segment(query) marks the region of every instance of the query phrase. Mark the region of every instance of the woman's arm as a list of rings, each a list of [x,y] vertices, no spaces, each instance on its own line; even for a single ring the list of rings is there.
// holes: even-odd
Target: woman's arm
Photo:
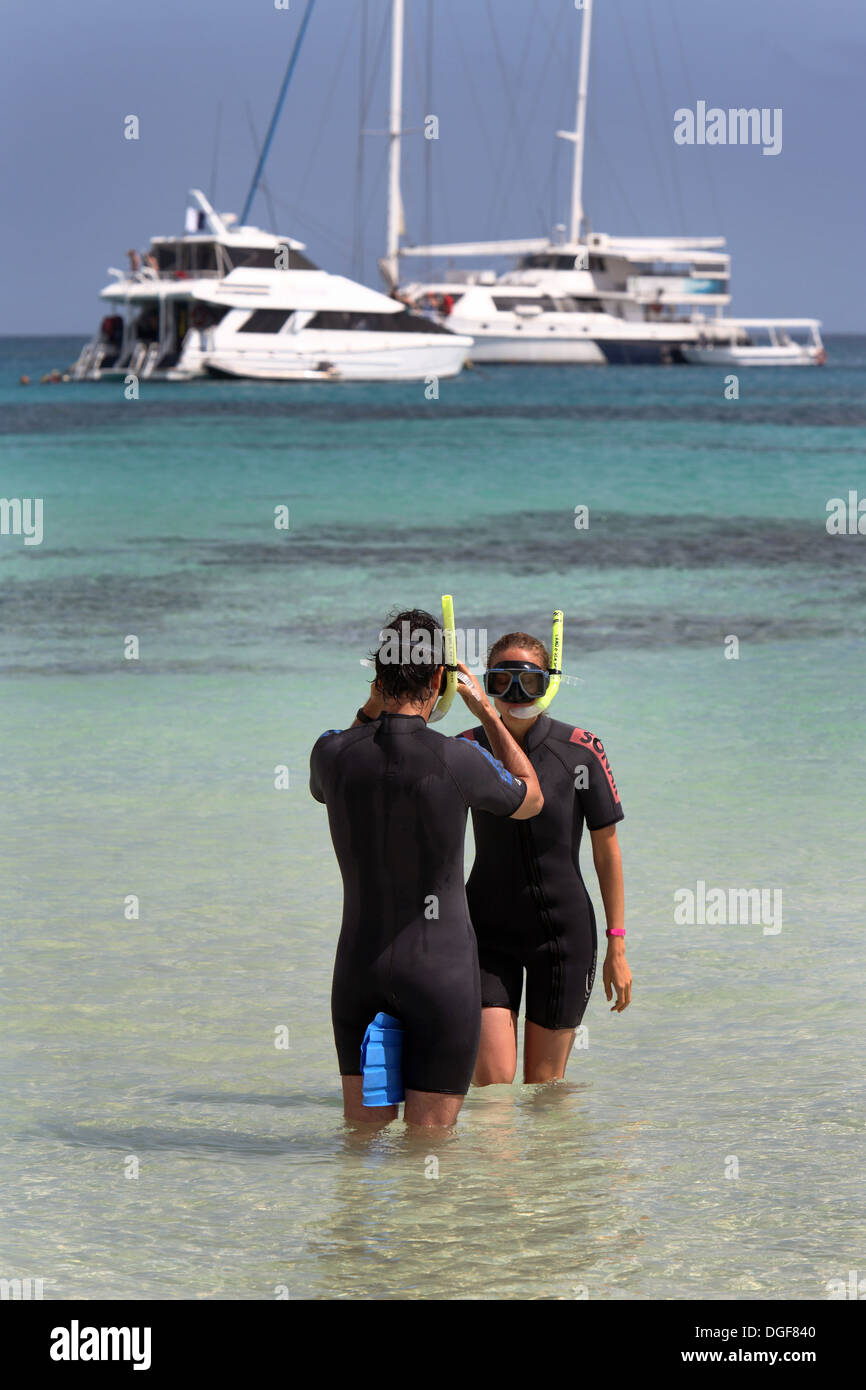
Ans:
[[[624,929],[624,889],[621,854],[614,824],[598,830],[590,830],[594,864],[600,887],[608,930]],[[608,936],[607,950],[603,968],[603,978],[606,997],[610,1002],[615,988],[617,999],[611,1011],[622,1012],[631,1002],[632,975],[625,957],[624,936]]]

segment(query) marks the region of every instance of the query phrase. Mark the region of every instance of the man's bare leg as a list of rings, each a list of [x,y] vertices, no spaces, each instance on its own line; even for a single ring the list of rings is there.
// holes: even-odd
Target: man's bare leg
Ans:
[[[527,1020],[525,1024],[524,1047],[524,1082],[530,1084],[547,1082],[563,1078],[569,1054],[574,1043],[575,1029],[546,1029]]]
[[[465,1096],[411,1090],[407,1089],[405,1095],[404,1119],[408,1124],[427,1127],[450,1127],[455,1123]]]
[[[347,1122],[387,1123],[397,1118],[398,1108],[397,1104],[384,1106],[365,1107],[362,1102],[363,1086],[363,1079],[361,1075],[341,1076],[344,1105],[344,1116]]]
[[[481,1039],[472,1083],[479,1086],[494,1084],[511,1084],[515,1076],[517,1064],[517,1014],[509,1009],[500,1007],[484,1007],[482,1011]]]

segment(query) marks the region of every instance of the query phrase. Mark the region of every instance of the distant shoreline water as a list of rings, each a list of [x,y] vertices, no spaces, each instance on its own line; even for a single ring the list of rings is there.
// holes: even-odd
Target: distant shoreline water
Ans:
[[[46,1277],[45,1298],[272,1298],[280,1286],[293,1298],[568,1299],[744,1301],[825,1299],[828,1283],[863,1265],[862,1119],[851,1070],[866,1041],[862,1002],[866,746],[859,736],[866,665],[866,537],[827,535],[827,499],[861,489],[866,337],[840,342],[825,368],[742,371],[740,401],[724,401],[724,369],[501,368],[465,373],[427,403],[420,385],[147,384],[135,403],[115,383],[19,388],[17,371],[65,365],[54,340],[0,341],[0,411],[6,496],[44,498],[43,544],[0,536],[0,666],[4,680],[0,874],[5,929],[4,1088],[0,1132],[7,1273]],[[517,626],[548,638],[553,607],[565,609],[565,669],[583,682],[559,691],[550,713],[602,737],[620,790],[632,1007],[614,1018],[597,983],[586,1016],[588,1046],[572,1054],[562,1087],[470,1091],[455,1139],[418,1149],[399,1126],[360,1144],[343,1130],[328,998],[342,896],[324,812],[307,791],[309,748],[322,729],[349,724],[369,685],[363,658],[387,612],[408,601],[436,610],[443,592],[453,593],[458,622],[498,635]],[[676,922],[677,896],[699,885],[782,895],[783,926]],[[459,707],[437,729],[450,737],[473,722]],[[289,531],[274,529],[275,506],[290,508]],[[439,1157],[439,1180],[424,1178],[427,1154]],[[600,915],[590,855],[582,869]],[[588,530],[575,529],[575,507],[588,507]]]

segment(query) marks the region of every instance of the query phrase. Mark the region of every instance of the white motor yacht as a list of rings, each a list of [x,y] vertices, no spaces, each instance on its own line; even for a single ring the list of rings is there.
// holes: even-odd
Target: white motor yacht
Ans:
[[[98,334],[84,348],[72,372],[76,380],[94,380],[131,374],[144,379],[185,380],[209,375],[282,381],[311,380],[395,381],[453,377],[461,370],[472,340],[406,308],[405,304],[346,278],[319,269],[305,256],[303,243],[249,226],[234,226],[231,216],[216,213],[201,190],[190,190],[195,206],[188,210],[186,235],[154,238],[146,255],[131,251],[129,271],[111,270],[114,279],[100,294],[111,310],[102,320]]]

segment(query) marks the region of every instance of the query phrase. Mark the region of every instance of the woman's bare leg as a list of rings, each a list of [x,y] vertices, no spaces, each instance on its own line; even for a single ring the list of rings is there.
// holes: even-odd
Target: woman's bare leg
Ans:
[[[494,1084],[511,1084],[515,1077],[517,1062],[517,1014],[509,1009],[500,1007],[483,1007],[482,1013],[481,1039],[472,1083],[478,1086]]]
[[[546,1029],[527,1020],[525,1024],[524,1049],[524,1082],[529,1084],[546,1082],[563,1078],[569,1054],[574,1043],[575,1029]]]

